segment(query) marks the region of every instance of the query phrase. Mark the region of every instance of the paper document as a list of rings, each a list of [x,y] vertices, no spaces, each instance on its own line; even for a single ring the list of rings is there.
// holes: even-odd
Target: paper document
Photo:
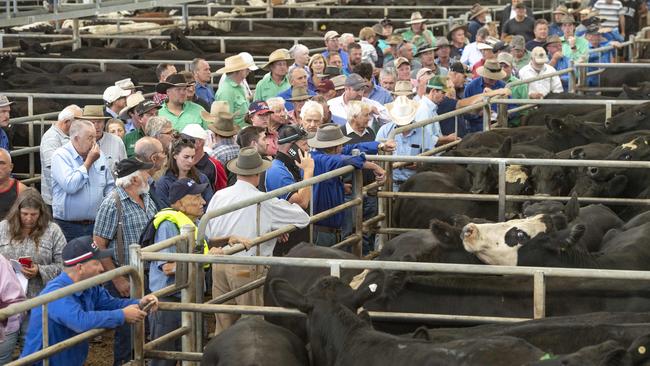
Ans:
[[[28,279],[25,277],[21,271],[22,266],[17,260],[11,259],[10,260],[10,261],[22,288],[25,293],[27,292]]]

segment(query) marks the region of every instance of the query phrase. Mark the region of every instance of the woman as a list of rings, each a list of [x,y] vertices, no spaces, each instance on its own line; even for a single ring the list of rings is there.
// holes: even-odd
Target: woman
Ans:
[[[192,178],[195,182],[206,183],[209,185],[202,194],[203,198],[206,203],[206,207],[213,195],[213,191],[207,176],[199,171],[194,165],[195,147],[195,139],[178,137],[172,143],[172,145],[166,173],[156,182],[155,186],[156,192],[165,204],[169,207],[169,190],[172,184],[177,180],[181,178]]]
[[[112,118],[107,121],[106,126],[106,131],[111,134],[118,136],[122,140],[126,134],[124,124],[121,120]]]
[[[447,35],[448,40],[450,43],[450,58],[454,59],[455,61],[459,61],[462,55],[464,49],[467,44],[467,39],[466,35],[467,29],[466,25],[458,24],[454,24],[449,31]]]
[[[59,226],[54,223],[39,193],[34,188],[28,188],[21,193],[5,219],[0,224],[0,254],[17,261],[22,257],[29,258],[31,265],[22,264],[21,273],[28,281],[26,296],[30,298],[37,296],[49,280],[59,275],[62,268],[62,258],[61,254],[66,242],[65,238]]]
[[[308,81],[310,90],[315,90],[317,86],[321,84],[321,77],[317,76],[323,74],[327,66],[327,62],[325,58],[322,54],[319,53],[312,55],[309,61],[308,66],[310,74]]]

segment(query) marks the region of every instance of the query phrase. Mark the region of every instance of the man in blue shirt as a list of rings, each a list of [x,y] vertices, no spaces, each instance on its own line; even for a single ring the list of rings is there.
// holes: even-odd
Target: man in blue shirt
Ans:
[[[553,35],[548,37],[547,41],[544,46],[547,51],[549,58],[550,58],[549,65],[554,67],[558,71],[570,68],[570,59],[562,54],[562,41],[560,37],[556,35]],[[568,86],[569,74],[564,74],[559,76],[560,77],[564,90],[568,90]]]
[[[506,77],[506,73],[501,68],[500,64],[494,59],[489,59],[485,61],[484,65],[478,68],[477,72],[480,77],[473,79],[466,87],[464,93],[464,99],[482,94],[488,96],[499,94],[506,85],[502,80]],[[476,132],[483,131],[483,111],[482,109],[476,114],[466,114],[465,117],[467,124],[468,132]],[[491,121],[496,118],[497,105],[493,103],[492,108],[494,116],[489,117]]]
[[[95,129],[92,122],[84,120],[74,120],[71,125],[69,133],[70,141],[55,151],[52,158],[52,201],[53,217],[62,230],[67,241],[85,235],[92,235],[96,213],[104,197],[108,195],[114,187],[114,179],[106,160],[95,140]]]
[[[597,24],[587,28],[586,36],[585,37],[589,43],[589,50],[609,46],[611,45],[617,49],[621,47],[620,41],[610,41],[603,37],[602,31]],[[588,53],[588,63],[611,63],[615,55],[616,50],[607,50],[609,51],[593,52]],[[587,86],[600,86],[600,74],[587,76]],[[589,67],[585,72],[591,72],[598,69],[594,67]]]
[[[340,48],[339,39],[340,36],[338,32],[334,31],[328,31],[324,37],[324,41],[326,49],[322,54],[327,60],[330,53],[335,52],[339,54],[341,58],[342,64],[341,68],[346,74],[350,73],[349,66],[349,57],[348,53]]]
[[[384,105],[393,101],[393,98],[390,92],[376,83],[373,75],[374,73],[374,68],[372,64],[367,62],[363,62],[353,67],[352,72],[359,75],[366,81],[369,86],[364,92],[363,96],[369,99],[377,102]]]
[[[193,74],[195,82],[195,95],[199,98],[203,100],[210,106],[214,100],[215,91],[210,84],[211,80],[211,73],[210,66],[207,61],[201,58],[195,58],[190,65],[190,70]]]
[[[103,328],[114,328],[127,323],[134,323],[144,320],[147,314],[142,308],[151,304],[151,311],[157,310],[158,300],[154,295],[148,295],[141,299],[121,299],[112,297],[102,286],[95,286],[48,303],[48,332],[50,345],[64,341],[89,330]],[[47,283],[40,296],[101,274],[104,270],[99,259],[111,257],[111,251],[101,251],[93,242],[91,236],[83,236],[70,241],[62,250],[63,273]],[[32,309],[24,347],[20,357],[25,357],[42,349],[42,307],[38,306]],[[84,364],[88,353],[88,341],[84,341],[48,357],[51,366],[80,366]]]
[[[15,102],[10,102],[5,95],[0,95],[0,147],[10,152],[11,148],[11,144],[8,136],[5,131],[9,126],[10,113],[11,105]]]

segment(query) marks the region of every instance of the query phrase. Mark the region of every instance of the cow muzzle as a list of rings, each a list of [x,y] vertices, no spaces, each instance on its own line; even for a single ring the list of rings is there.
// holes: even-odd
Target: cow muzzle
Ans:
[[[478,228],[475,224],[471,223],[465,225],[462,230],[461,233],[461,240],[462,240],[465,247],[467,248],[468,244],[471,248],[472,245],[475,241],[478,236]]]

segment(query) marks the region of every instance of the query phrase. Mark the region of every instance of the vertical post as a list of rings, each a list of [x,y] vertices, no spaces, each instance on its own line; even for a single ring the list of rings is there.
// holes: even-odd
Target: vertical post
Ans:
[[[129,247],[129,259],[130,265],[134,267],[138,273],[137,278],[133,276],[130,277],[131,298],[142,298],[144,295],[144,288],[143,284],[144,276],[144,263],[141,257],[140,245],[136,244],[131,244]],[[140,366],[144,366],[145,362],[144,355],[145,333],[145,326],[144,322],[139,322],[134,325],[134,333],[132,338],[134,349],[134,357],[133,364]]]
[[[314,194],[313,196],[314,188],[313,184],[310,191],[309,213],[310,218],[313,217],[314,213],[314,204],[313,206],[314,199]],[[314,231],[313,224],[310,219],[309,230],[309,241],[310,243],[314,243]]]
[[[79,20],[80,19],[77,18],[73,19],[73,39],[72,50],[74,51],[80,48],[81,48],[81,41],[79,31]]]
[[[543,271],[536,271],[534,274],[534,286],[533,290],[534,296],[534,319],[545,318],[545,277]]]
[[[100,69],[102,72],[106,72],[106,67],[107,69],[106,63],[103,61],[101,61],[100,64]]]
[[[498,218],[500,222],[505,221],[505,205],[506,201],[505,172],[506,170],[505,161],[499,158],[498,165],[498,196],[499,194],[498,201]]]
[[[363,257],[362,256],[363,234],[363,170],[359,169],[355,169],[353,173],[353,183],[354,199],[361,198],[361,203],[354,206],[353,212],[354,216],[355,234],[359,236],[359,239],[353,248],[353,254],[359,258]],[[360,154],[359,150],[355,149],[353,151],[353,155],[358,155]]]
[[[489,97],[484,97],[482,102],[487,103],[482,107],[483,109],[483,131],[488,131],[490,128],[491,115],[491,111],[489,101]]]
[[[629,37],[630,44],[628,47],[628,61],[634,63],[636,59],[636,45],[635,41],[636,35],[632,33]]]
[[[605,105],[605,118],[608,119],[612,117],[612,105],[611,101],[608,101]]]
[[[330,275],[336,277],[340,277],[340,262],[336,261],[334,261],[330,263]]]
[[[272,0],[267,0],[266,14],[266,18],[271,19],[273,18],[273,7]]]
[[[48,304],[43,304],[42,307],[42,349],[48,348],[49,344],[49,339],[48,316]],[[44,359],[43,360],[43,365],[45,366],[49,366],[49,357]]]
[[[188,6],[187,4],[183,4],[182,7],[182,12],[183,24],[185,29],[189,29],[189,11]]]
[[[497,122],[499,126],[504,128],[508,127],[508,120],[507,105],[505,104],[498,104],[497,109],[498,109],[497,116]]]
[[[34,152],[29,153],[29,178],[33,178],[35,175],[35,159]],[[34,121],[30,121],[28,124],[28,142],[30,147],[35,145],[34,142]]]
[[[220,38],[220,51],[221,53],[225,53],[226,51],[226,47],[225,40],[222,36],[222,38]]]
[[[570,93],[575,93],[576,87],[576,77],[577,77],[576,73],[576,69],[572,60],[570,60],[569,63],[569,69],[571,70],[569,74],[568,83],[568,88]]]
[[[187,286],[181,290],[181,303],[195,303],[195,293],[196,289],[194,283],[193,284],[196,275],[195,270],[195,266],[189,265],[187,267]],[[195,228],[191,225],[184,225],[181,229],[181,234],[186,238],[181,242],[184,247],[182,253],[191,253],[192,243],[194,243],[195,233],[194,235]],[[191,331],[182,336],[182,352],[195,352],[196,341],[194,332]],[[190,328],[194,326],[195,322],[195,313],[188,311],[182,311],[182,326]],[[182,366],[193,366],[197,363],[188,361],[182,361]]]
[[[576,65],[576,69],[578,73],[578,81],[576,90],[578,94],[583,94],[582,88],[586,86],[586,77],[587,69],[585,68],[583,69],[580,65]]]
[[[385,215],[383,226],[384,229],[392,227],[392,197],[383,198],[384,202],[384,207],[383,207]],[[393,192],[393,162],[387,161],[385,168],[386,176],[386,180],[384,184],[384,192]],[[382,247],[390,238],[390,234],[386,233],[387,234],[381,234],[382,240]]]

